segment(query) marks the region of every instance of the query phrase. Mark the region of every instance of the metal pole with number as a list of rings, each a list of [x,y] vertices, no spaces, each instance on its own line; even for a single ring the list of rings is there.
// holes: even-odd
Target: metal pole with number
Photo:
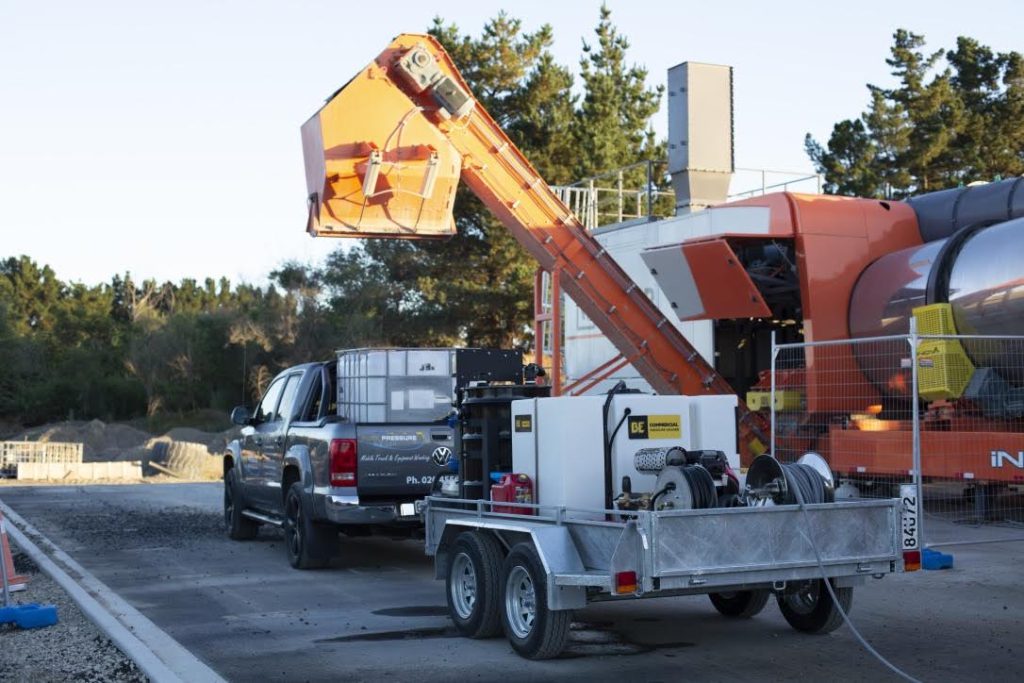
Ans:
[[[911,316],[908,340],[910,345],[912,397],[912,456],[913,480],[916,488],[918,512],[918,535],[920,547],[924,549],[925,545],[923,530],[923,478],[921,458],[920,412],[918,378],[918,346],[917,323],[915,318]]]

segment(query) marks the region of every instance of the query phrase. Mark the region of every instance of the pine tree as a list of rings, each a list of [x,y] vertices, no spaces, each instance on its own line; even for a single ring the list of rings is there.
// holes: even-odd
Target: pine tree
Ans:
[[[825,148],[808,134],[804,143],[811,159],[826,178],[826,191],[839,194],[896,198],[1024,172],[1024,58],[1016,52],[998,54],[971,38],[959,37],[956,50],[925,53],[925,37],[900,28],[895,33],[887,62],[897,83],[894,88],[868,87],[872,98],[867,110],[858,118],[837,122]]]

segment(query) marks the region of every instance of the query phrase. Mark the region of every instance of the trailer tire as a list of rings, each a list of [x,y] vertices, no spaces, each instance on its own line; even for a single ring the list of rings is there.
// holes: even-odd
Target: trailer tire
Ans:
[[[332,525],[315,522],[310,510],[311,506],[303,494],[302,483],[296,480],[289,488],[285,500],[283,528],[285,539],[285,547],[291,566],[297,569],[314,569],[326,567],[336,552],[338,544],[338,529]]]
[[[535,548],[529,543],[521,543],[513,547],[505,561],[502,576],[503,596],[501,613],[503,629],[513,649],[522,657],[533,660],[551,659],[561,654],[567,643],[573,613],[569,610],[552,610],[548,608],[546,588],[547,580],[545,571]]]
[[[224,516],[229,538],[233,540],[251,540],[257,536],[259,523],[246,517],[242,514],[244,500],[241,494],[241,488],[238,478],[238,473],[236,467],[231,467],[224,475]]]
[[[446,591],[449,614],[457,630],[463,636],[476,639],[496,637],[502,633],[500,609],[502,595],[501,578],[503,557],[501,546],[492,535],[475,531],[465,531],[457,537],[452,547],[448,570]]]
[[[709,593],[710,600],[719,613],[729,618],[752,618],[761,612],[767,603],[772,591],[766,589],[717,593]]]
[[[825,634],[835,630],[844,622],[840,611],[825,585],[823,578],[804,583],[800,590],[776,594],[779,608],[787,622],[796,630],[806,633]],[[853,587],[837,587],[832,586],[843,612],[849,614],[852,604]]]

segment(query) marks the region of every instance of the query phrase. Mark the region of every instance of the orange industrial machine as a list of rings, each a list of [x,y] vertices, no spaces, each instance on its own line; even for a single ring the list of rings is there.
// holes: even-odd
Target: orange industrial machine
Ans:
[[[795,372],[783,368],[776,373],[776,386],[797,399],[793,408],[812,429],[796,430],[801,437],[789,440],[777,434],[778,453],[815,450],[827,455],[833,470],[852,476],[905,475],[912,469],[909,420],[912,392],[908,345],[904,359],[892,355],[893,343],[868,339],[909,333],[911,317],[917,317],[922,335],[973,335],[963,340],[933,339],[919,344],[919,394],[928,411],[921,436],[922,468],[925,477],[1024,482],[1024,347],[1005,335],[1024,335],[1024,177],[917,196],[906,202],[779,193],[709,208],[698,219],[714,227],[713,236],[649,250],[643,258],[682,319],[715,319],[720,357],[740,339],[749,350],[745,365],[719,369],[738,390],[767,388],[764,373],[770,362],[770,336],[773,331],[784,341],[822,342],[858,339],[859,343],[810,346],[797,373],[801,396],[786,389]],[[875,415],[860,423],[850,417],[870,411]]]
[[[707,237],[647,251],[643,258],[681,319],[716,319],[717,366],[702,357],[575,218],[476,100],[443,48],[431,36],[403,34],[335,94],[302,128],[309,206],[307,229],[313,236],[411,238],[444,237],[453,234],[452,207],[459,178],[480,198],[657,392],[695,395],[745,393],[769,365],[770,332],[779,331],[782,341],[826,341],[906,332],[914,309],[939,303],[949,324],[935,331],[980,334],[1024,333],[1024,285],[1021,280],[1024,179],[925,195],[905,202],[780,193],[713,207],[699,214]],[[996,444],[1015,464],[1014,453],[1024,453],[1024,431],[1007,422],[1024,417],[1024,380],[965,344],[960,355],[970,358],[986,383],[985,428],[972,432],[977,448],[946,458],[930,458],[928,452],[955,449],[940,433],[962,428],[955,420],[922,437],[925,475],[950,476],[970,470],[976,477],[1005,480],[1024,473],[1022,468],[994,467]],[[874,365],[868,345],[838,345],[808,349],[804,377],[806,412],[840,417],[876,404],[908,411],[908,375]],[[826,452],[840,439],[861,439],[860,453],[875,452],[873,471],[907,473],[911,450],[888,434],[836,427],[805,444]],[[767,442],[764,414],[740,404],[740,449],[746,457],[763,451]],[[830,367],[829,382],[850,387],[849,392],[821,391],[824,362]],[[833,448],[832,469],[857,472],[864,465],[837,461],[841,449]],[[956,401],[964,386],[945,395]]]
[[[735,393],[733,389],[649,300],[558,198],[485,110],[477,103],[447,53],[433,37],[403,33],[329,100],[302,128],[309,202],[308,231],[315,236],[416,238],[448,236],[454,232],[451,209],[460,176],[544,269],[559,278],[562,287],[658,392],[694,395]],[[741,407],[746,418],[740,421],[740,449],[751,455],[764,451],[766,440],[759,421]]]

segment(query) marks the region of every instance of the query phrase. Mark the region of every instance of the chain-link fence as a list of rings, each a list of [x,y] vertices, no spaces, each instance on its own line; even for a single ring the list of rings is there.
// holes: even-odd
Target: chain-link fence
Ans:
[[[918,484],[923,502],[922,532],[926,545],[935,545],[1024,539],[1024,338],[911,335],[773,346],[770,391],[748,394],[748,403],[771,413],[773,453],[787,463],[812,450],[826,459],[836,476],[836,498],[898,496],[900,484]]]

